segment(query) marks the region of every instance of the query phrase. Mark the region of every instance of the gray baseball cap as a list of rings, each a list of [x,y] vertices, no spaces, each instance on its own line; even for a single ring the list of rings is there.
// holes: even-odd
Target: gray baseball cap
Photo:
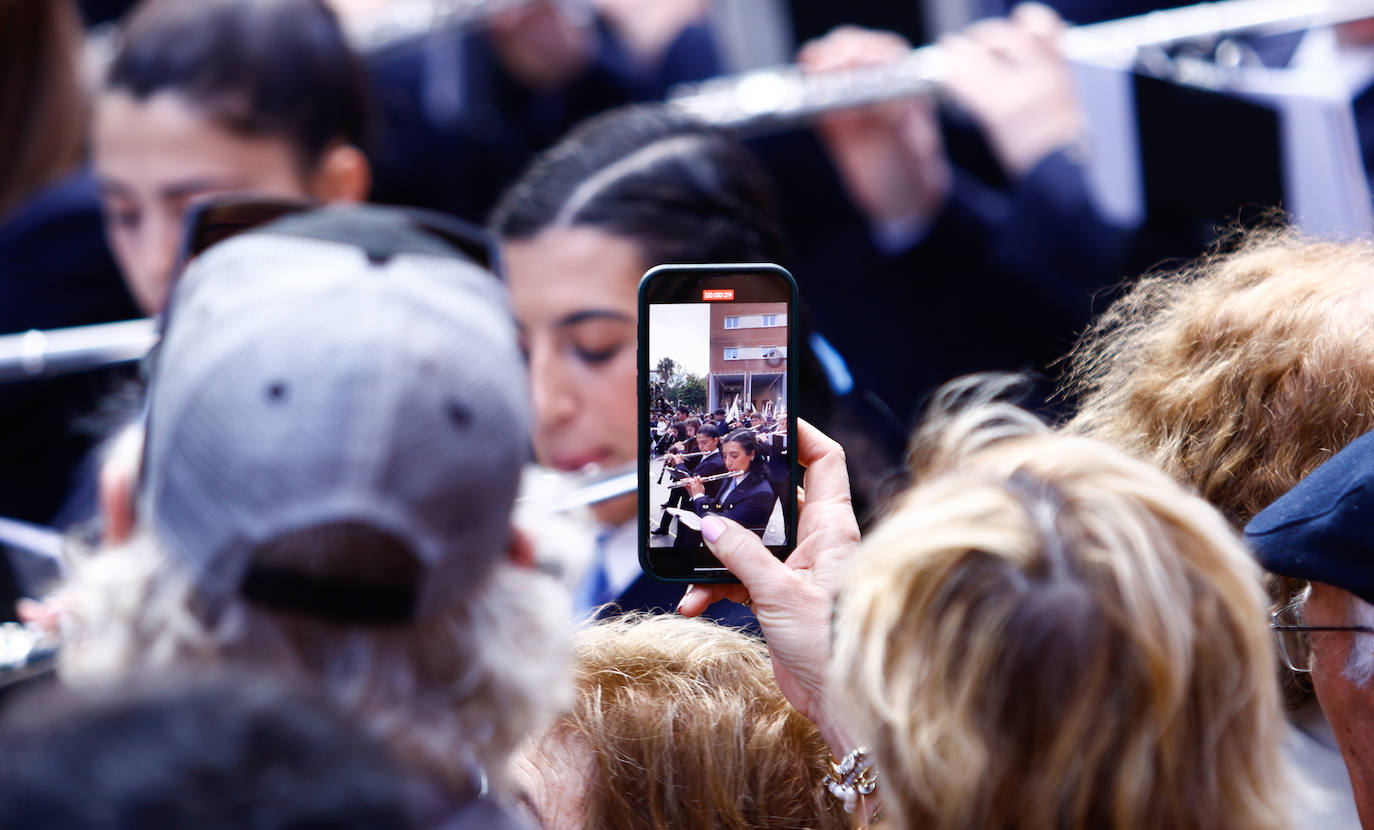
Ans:
[[[435,247],[385,208],[355,206],[322,208],[218,243],[189,265],[174,294],[149,393],[148,430],[139,511],[168,552],[190,570],[199,591],[214,599],[238,594],[262,544],[316,527],[363,524],[400,540],[424,568],[409,618],[423,617],[460,599],[506,551],[521,468],[528,458],[529,410],[526,378],[504,287],[495,277],[458,253]]]

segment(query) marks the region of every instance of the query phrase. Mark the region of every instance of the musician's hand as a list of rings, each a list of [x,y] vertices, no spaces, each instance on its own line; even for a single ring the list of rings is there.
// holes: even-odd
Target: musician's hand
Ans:
[[[1085,124],[1070,66],[1057,45],[1065,25],[1052,9],[1038,3],[1021,3],[1008,18],[980,21],[961,34],[942,38],[940,44],[950,59],[947,86],[954,100],[977,119],[1004,169],[1013,177],[1021,177],[1047,155],[1083,140]]]
[[[1365,46],[1374,45],[1374,18],[1363,18],[1341,24],[1336,27],[1338,42],[1343,46]]]
[[[704,484],[700,476],[694,476],[687,480],[685,487],[688,493],[689,497],[694,498],[700,495],[704,495]]]
[[[140,424],[132,424],[123,428],[108,445],[98,473],[97,498],[104,530],[102,544],[112,546],[125,543],[132,535],[136,519],[135,512],[136,492],[143,452],[144,430]]]
[[[683,455],[674,453],[669,455],[667,458],[667,463],[671,466],[676,466],[683,463]]]
[[[63,618],[67,613],[59,601],[51,598],[41,601],[24,598],[20,598],[16,604],[16,615],[20,622],[28,626],[40,628],[49,634],[54,636],[61,633]]]
[[[702,534],[710,551],[742,581],[740,585],[692,586],[677,608],[685,616],[697,616],[718,599],[750,600],[766,638],[780,688],[797,709],[815,722],[834,746],[844,741],[833,739],[842,729],[828,710],[826,687],[831,612],[842,574],[857,552],[860,536],[852,506],[843,448],[807,422],[798,420],[800,461],[806,469],[798,529],[798,544],[785,563],[776,559],[755,533],[733,522],[711,514],[702,519]]]
[[[818,121],[817,129],[856,205],[875,223],[917,222],[922,225],[939,211],[949,190],[950,173],[931,100],[925,97],[878,105],[832,114]],[[807,72],[823,72],[879,65],[900,59],[911,51],[908,43],[898,35],[845,25],[802,47],[797,59]]]

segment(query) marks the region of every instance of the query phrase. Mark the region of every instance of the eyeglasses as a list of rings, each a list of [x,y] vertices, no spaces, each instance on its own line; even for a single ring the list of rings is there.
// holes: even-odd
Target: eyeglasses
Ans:
[[[186,210],[183,221],[183,232],[174,273],[179,274],[189,262],[212,245],[285,216],[306,211],[316,206],[314,202],[297,199],[262,197],[238,194],[212,196],[195,202]]]
[[[1301,624],[1300,604],[1291,604],[1272,612],[1271,617],[1271,628],[1275,634],[1281,654],[1287,667],[1294,672],[1303,673],[1311,673],[1313,664],[1313,650],[1311,646],[1310,633],[1343,632],[1374,634],[1374,629],[1366,626],[1316,626]]]

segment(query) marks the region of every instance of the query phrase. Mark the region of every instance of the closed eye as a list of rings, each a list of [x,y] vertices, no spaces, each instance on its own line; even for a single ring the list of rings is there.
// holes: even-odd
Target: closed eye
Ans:
[[[592,350],[575,347],[574,349],[575,353],[580,360],[591,365],[596,365],[603,364],[609,361],[613,358],[621,351],[622,347],[618,345],[613,347],[596,350]]]

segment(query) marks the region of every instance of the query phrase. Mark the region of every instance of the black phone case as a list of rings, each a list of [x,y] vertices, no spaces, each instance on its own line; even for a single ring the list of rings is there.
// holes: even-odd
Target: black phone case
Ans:
[[[642,277],[638,291],[637,385],[638,427],[638,550],[642,570],[656,580],[671,583],[738,583],[738,579],[728,574],[718,576],[695,574],[677,576],[655,572],[650,561],[648,540],[651,514],[648,460],[651,448],[649,414],[651,406],[649,380],[649,289],[654,280],[677,275],[702,277],[768,274],[783,277],[788,288],[787,311],[789,316],[787,337],[788,359],[785,373],[787,380],[787,429],[790,441],[795,442],[796,430],[799,370],[794,356],[799,355],[799,326],[795,324],[798,293],[796,281],[784,267],[770,263],[733,263],[729,264],[664,264],[653,267]],[[782,501],[786,540],[795,545],[797,521],[796,487],[801,481],[801,471],[794,442],[789,454],[789,487],[793,497]],[[790,545],[771,545],[770,550],[783,561],[791,553]]]

